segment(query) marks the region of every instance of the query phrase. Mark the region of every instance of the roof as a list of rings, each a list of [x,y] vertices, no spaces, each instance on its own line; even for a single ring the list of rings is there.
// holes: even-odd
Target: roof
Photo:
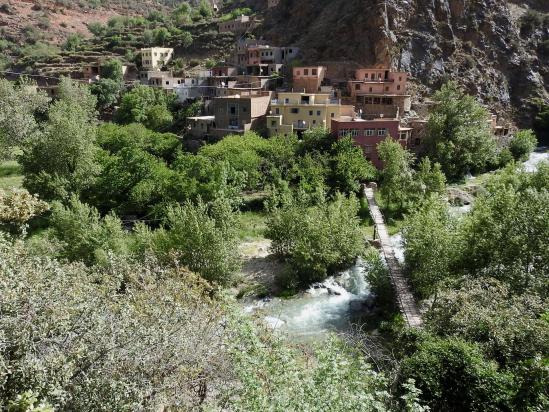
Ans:
[[[215,120],[215,116],[195,116],[193,117],[189,117],[186,119],[191,120],[198,120],[213,121]]]
[[[377,118],[369,120],[365,119],[357,118],[349,116],[340,116],[340,117],[333,119],[332,120],[336,122],[354,122],[358,123],[371,122],[394,121],[399,121],[399,119],[393,118]]]

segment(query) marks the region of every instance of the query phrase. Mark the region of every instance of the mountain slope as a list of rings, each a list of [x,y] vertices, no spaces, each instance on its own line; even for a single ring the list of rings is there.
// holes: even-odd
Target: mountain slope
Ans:
[[[262,35],[281,44],[294,43],[302,48],[305,62],[330,61],[345,61],[352,65],[392,64],[411,72],[425,92],[429,92],[448,79],[455,79],[499,113],[511,113],[520,124],[529,125],[531,111],[524,108],[534,96],[549,101],[549,2],[544,0],[386,0],[313,0],[306,2],[294,0],[281,0],[279,7],[268,13]]]

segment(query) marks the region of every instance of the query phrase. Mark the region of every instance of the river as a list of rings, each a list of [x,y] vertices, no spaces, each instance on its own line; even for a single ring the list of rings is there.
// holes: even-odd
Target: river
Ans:
[[[244,311],[258,315],[271,328],[287,335],[293,340],[303,342],[320,340],[327,336],[329,332],[344,332],[366,312],[372,309],[373,297],[366,279],[368,267],[360,258],[353,267],[321,283],[313,285],[303,293],[288,299],[270,298],[247,303]],[[538,148],[524,164],[525,170],[531,172],[535,171],[540,162],[549,159],[549,148]],[[390,237],[398,262],[404,263],[404,248],[402,235],[399,233]],[[468,213],[472,209],[470,205],[451,207],[451,212],[458,216]]]

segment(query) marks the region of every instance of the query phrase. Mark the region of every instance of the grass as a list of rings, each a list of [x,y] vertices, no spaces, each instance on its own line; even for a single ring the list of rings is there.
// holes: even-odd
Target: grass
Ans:
[[[266,223],[267,217],[264,212],[250,211],[246,211],[241,213],[240,218],[239,237],[241,240],[246,241],[257,239],[264,238],[265,233],[266,229]]]
[[[21,171],[20,165],[15,161],[2,161],[0,164],[0,188],[5,190],[13,188],[19,188],[22,186],[23,178]]]

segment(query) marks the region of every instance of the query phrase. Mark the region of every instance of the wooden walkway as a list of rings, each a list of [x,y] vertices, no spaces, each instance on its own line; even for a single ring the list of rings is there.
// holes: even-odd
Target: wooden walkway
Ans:
[[[402,272],[401,266],[396,258],[385,224],[383,216],[375,200],[373,188],[364,188],[364,194],[367,199],[371,216],[374,222],[377,233],[381,244],[381,248],[387,263],[391,280],[395,293],[398,302],[399,308],[403,315],[405,320],[410,327],[417,327],[421,326],[422,321],[420,313],[408,283]]]

